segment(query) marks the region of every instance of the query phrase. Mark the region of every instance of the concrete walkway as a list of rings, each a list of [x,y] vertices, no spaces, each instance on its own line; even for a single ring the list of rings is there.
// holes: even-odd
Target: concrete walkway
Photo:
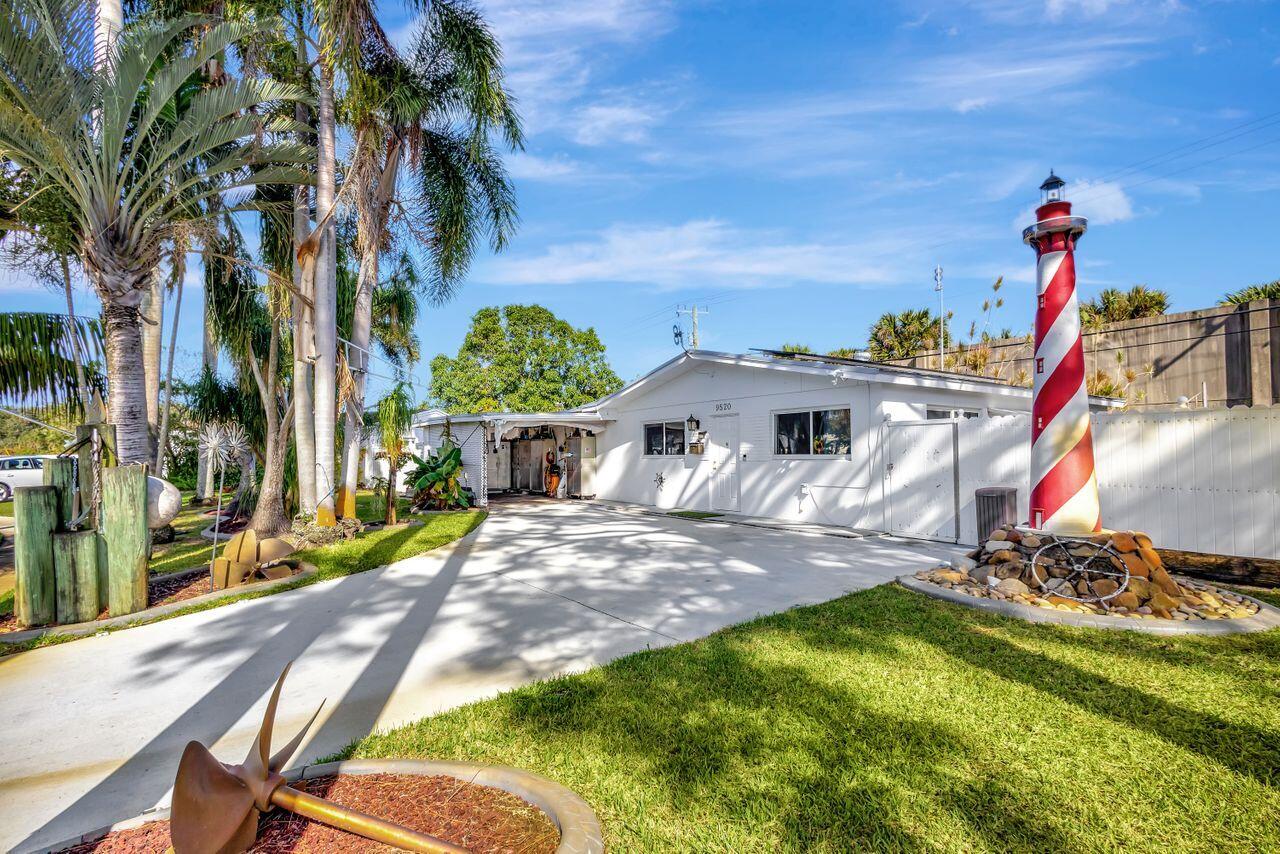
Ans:
[[[277,742],[284,743],[325,698],[326,706],[297,763],[324,756],[375,729],[388,728],[543,677],[587,668],[630,652],[697,638],[729,624],[876,585],[957,554],[956,548],[882,540],[853,540],[614,511],[579,503],[527,502],[504,503],[473,535],[451,546],[371,572],[173,620],[0,659],[0,849],[24,851],[131,816],[166,799],[185,742],[200,739],[224,760],[241,761],[258,726],[270,687],[286,662],[295,659],[277,722]]]

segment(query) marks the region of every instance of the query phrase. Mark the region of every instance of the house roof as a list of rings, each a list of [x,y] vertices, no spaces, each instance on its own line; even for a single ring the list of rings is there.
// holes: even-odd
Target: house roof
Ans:
[[[508,426],[523,424],[576,424],[599,423],[610,419],[601,411],[643,389],[656,386],[700,363],[707,363],[766,370],[815,375],[835,380],[859,381],[977,393],[1019,399],[1029,399],[1033,390],[996,379],[955,372],[892,365],[867,359],[837,357],[808,353],[786,353],[774,350],[760,350],[757,354],[736,354],[706,350],[689,350],[677,355],[612,394],[578,408],[556,413],[479,413],[447,416],[451,422],[502,421]],[[446,416],[437,409],[415,417],[415,424],[442,424]],[[1116,408],[1124,404],[1119,399],[1090,396],[1092,405],[1104,408]]]

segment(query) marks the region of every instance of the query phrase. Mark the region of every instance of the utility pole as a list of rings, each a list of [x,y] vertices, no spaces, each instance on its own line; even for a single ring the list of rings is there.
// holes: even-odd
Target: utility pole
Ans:
[[[940,265],[935,267],[934,273],[935,285],[935,291],[939,293],[940,313],[939,325],[940,329],[940,343],[939,370],[945,370],[946,334],[946,320],[943,289],[943,270]]]
[[[676,312],[677,317],[682,314],[689,314],[691,317],[691,349],[699,349],[699,327],[698,323],[699,313],[699,308],[695,303],[690,309],[678,308]],[[709,314],[709,310],[704,307],[701,311],[705,314]]]

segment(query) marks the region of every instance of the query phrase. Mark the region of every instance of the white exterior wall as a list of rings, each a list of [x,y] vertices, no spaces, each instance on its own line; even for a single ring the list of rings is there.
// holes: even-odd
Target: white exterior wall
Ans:
[[[709,455],[643,457],[643,424],[661,421],[685,421],[692,413],[712,439],[719,423],[725,416],[739,419],[739,513],[840,526],[877,529],[885,528],[882,435],[886,416],[896,421],[925,419],[928,405],[975,408],[991,405],[1012,408],[1030,403],[1004,398],[988,401],[985,394],[845,380],[834,383],[828,378],[804,373],[704,363],[653,390],[641,389],[600,413],[613,421],[599,436],[597,494],[601,498],[653,505],[666,509],[712,510]],[[851,410],[851,454],[846,457],[787,457],[773,454],[773,413],[801,408],[847,408]],[[660,490],[655,481],[659,473],[665,480]]]
[[[480,506],[488,506],[486,455],[491,449],[486,442],[486,427],[481,423],[475,422],[451,424],[452,439],[461,447],[464,479],[462,483],[472,489]],[[444,429],[442,425],[430,425],[425,427],[416,427],[415,432],[420,438],[426,449],[438,451],[443,441]]]
[[[1159,547],[1251,557],[1280,558],[1280,408],[1247,408],[1145,412],[1094,413],[1092,420],[1103,524],[1111,528],[1146,531]],[[1018,490],[1019,519],[1027,517],[1029,489],[1029,417],[1014,416],[959,422],[962,541],[972,543],[978,539],[972,492],[980,486],[1015,486]]]

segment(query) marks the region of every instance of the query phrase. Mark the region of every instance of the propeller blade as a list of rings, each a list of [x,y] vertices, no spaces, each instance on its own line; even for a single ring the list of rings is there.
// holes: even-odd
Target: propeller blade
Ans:
[[[270,765],[270,748],[278,702],[284,681],[293,663],[291,660],[285,666],[275,685],[267,707],[265,711],[262,725],[250,751],[243,764],[246,770],[266,780]]]
[[[170,820],[171,839],[176,854],[217,854],[224,851],[246,851],[256,838],[257,816],[253,794],[245,783],[223,765],[200,743],[192,741],[185,748],[175,781]]]
[[[271,757],[268,767],[269,772],[280,772],[288,762],[302,742],[305,736],[317,718],[324,705],[324,700],[313,715],[300,731],[296,734],[292,740],[279,751]]]

